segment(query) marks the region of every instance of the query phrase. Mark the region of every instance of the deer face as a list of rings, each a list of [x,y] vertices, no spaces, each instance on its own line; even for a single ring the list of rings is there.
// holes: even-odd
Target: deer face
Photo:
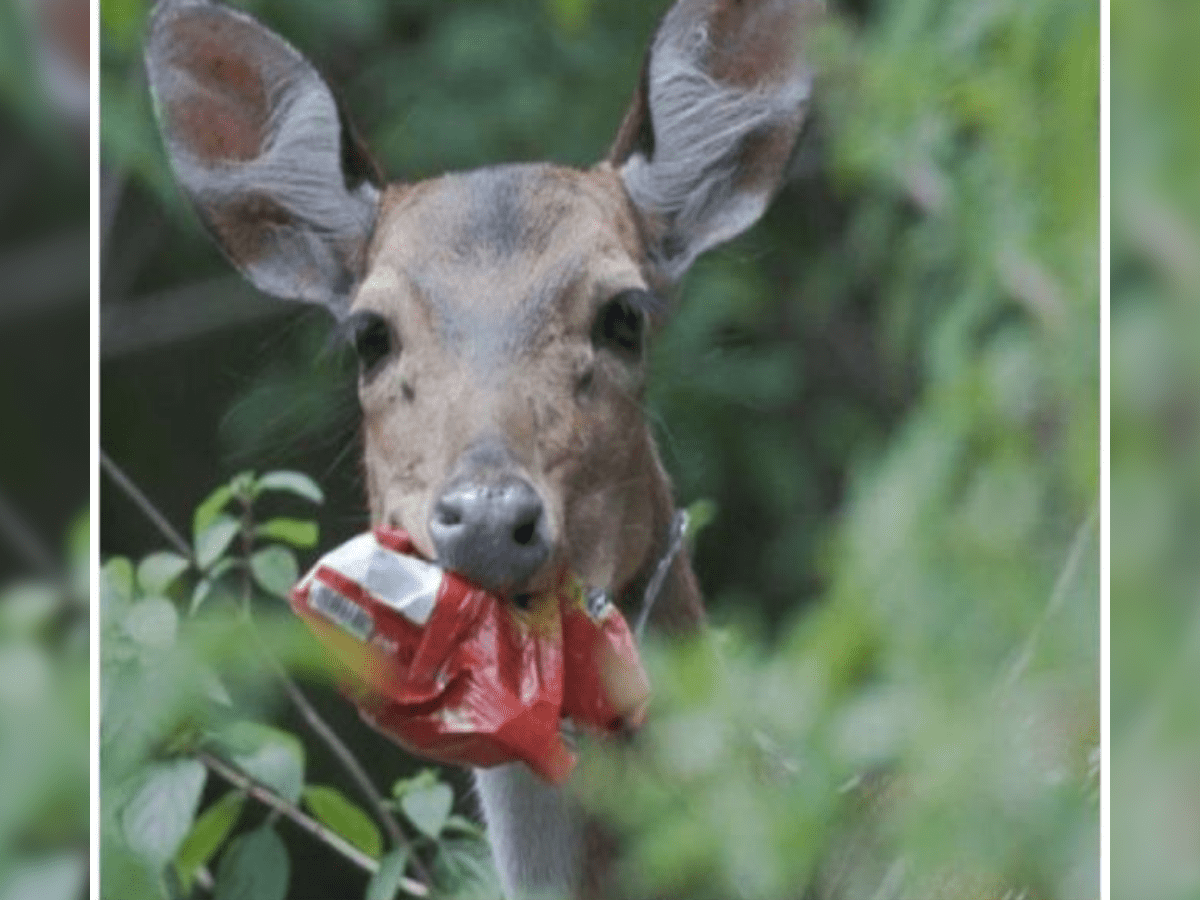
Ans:
[[[665,295],[699,253],[741,232],[760,216],[783,176],[804,112],[811,79],[796,50],[797,30],[817,4],[805,0],[681,0],[668,12],[651,46],[640,87],[608,159],[586,172],[545,165],[504,166],[384,188],[322,79],[299,53],[252,18],[206,0],[161,0],[146,49],[150,83],[176,175],[220,245],[249,279],[270,294],[325,304],[352,337],[359,355],[367,479],[373,520],[405,528],[424,553],[484,586],[513,596],[547,587],[568,565],[589,584],[621,590],[650,559],[670,509],[669,493],[641,414],[646,336],[666,308]]]
[[[611,168],[582,172],[542,165],[501,167],[446,177],[385,193],[365,278],[351,305],[348,321],[359,351],[366,462],[373,519],[406,528],[424,553],[494,589],[517,593],[544,588],[566,564],[594,585],[626,582],[649,550],[654,464],[641,414],[646,328],[661,306],[653,292],[631,209]],[[613,522],[645,522],[645,527],[611,528]]]

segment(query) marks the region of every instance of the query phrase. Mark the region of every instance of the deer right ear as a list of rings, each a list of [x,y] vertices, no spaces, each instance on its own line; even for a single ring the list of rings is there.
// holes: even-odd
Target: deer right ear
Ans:
[[[619,170],[627,193],[645,222],[651,259],[670,280],[678,280],[700,253],[736,236],[756,222],[783,181],[806,112],[814,77],[801,52],[804,40],[823,13],[823,0],[677,0],[663,19],[648,51],[640,84],[608,159]]]
[[[336,310],[344,309],[362,275],[379,204],[378,172],[343,116],[328,86],[308,61],[287,42],[248,15],[207,0],[160,0],[151,23],[145,57],[155,109],[175,175],[222,249],[257,288],[276,297],[322,303]]]

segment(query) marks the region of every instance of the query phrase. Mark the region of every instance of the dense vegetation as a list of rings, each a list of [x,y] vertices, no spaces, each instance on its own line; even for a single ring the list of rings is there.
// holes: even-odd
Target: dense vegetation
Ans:
[[[711,643],[651,651],[658,710],[646,735],[645,770],[622,772],[623,791],[600,790],[621,762],[594,755],[581,776],[583,793],[633,835],[626,871],[635,882],[699,897],[791,897],[806,883],[853,897],[1022,896],[1067,900],[1097,895],[1098,873],[1098,32],[1095,0],[877,0],[844,6],[817,46],[823,84],[796,178],[757,230],[696,266],[656,347],[648,406],[681,502],[709,501],[716,517],[696,538],[695,557],[717,628]],[[245,521],[211,534],[221,508],[195,523],[195,505],[241,469],[305,470],[325,488],[319,544],[326,548],[363,527],[351,361],[327,347],[324,316],[257,299],[234,281],[177,196],[158,145],[138,59],[145,0],[103,0],[103,138],[113,220],[106,238],[104,444],[177,526],[197,525],[189,552],[133,566],[164,543],[124,497],[107,487],[100,522],[109,563],[111,671],[143,689],[111,692],[106,719],[146,712],[135,741],[115,729],[106,748],[106,897],[135,900],[198,887],[185,835],[199,809],[218,897],[276,898],[289,864],[293,898],[326,883],[366,890],[366,876],[294,827],[226,795],[195,759],[215,751],[243,761],[269,756],[263,779],[380,856],[394,847],[358,806],[354,786],[256,666],[207,599],[192,617],[194,595]],[[245,4],[310,55],[338,88],[388,172],[415,179],[449,169],[528,158],[586,165],[603,155],[635,82],[642,51],[660,9],[640,1],[265,0]],[[234,619],[251,609],[274,652],[315,673],[268,595],[292,562],[251,563],[256,545],[216,580],[232,587]],[[312,688],[316,703],[384,787],[443,796],[436,779],[399,781],[422,768],[367,732],[328,690]],[[400,821],[446,891],[485,884],[469,833],[422,832],[419,812]],[[246,848],[278,862],[271,884],[230,893]],[[231,706],[190,695],[198,665],[216,667]],[[139,844],[160,792],[176,840]],[[253,477],[235,480],[224,500],[258,501]],[[311,557],[311,532],[272,535]],[[323,807],[305,795],[314,782],[342,798]],[[276,495],[269,517],[309,517]]]
[[[1195,761],[1200,753],[1200,721],[1194,688],[1200,678],[1197,529],[1200,513],[1197,449],[1200,438],[1200,360],[1196,343],[1200,289],[1200,196],[1195,167],[1200,149],[1195,124],[1200,87],[1195,70],[1172,65],[1200,36],[1200,9],[1166,2],[1138,3],[1118,0],[1113,3],[1112,458],[1112,584],[1113,896],[1168,900],[1195,897],[1200,890],[1196,837],[1200,832],[1200,782]]]

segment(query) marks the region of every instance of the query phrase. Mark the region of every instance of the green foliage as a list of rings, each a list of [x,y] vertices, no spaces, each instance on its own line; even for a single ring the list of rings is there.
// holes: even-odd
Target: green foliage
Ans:
[[[235,839],[223,855],[218,869],[215,896],[216,900],[284,900],[287,894],[290,870],[290,864],[286,846],[273,828],[263,827]]]
[[[78,900],[87,881],[86,847],[89,829],[88,753],[89,737],[88,593],[89,526],[86,514],[73,523],[65,545],[63,570],[58,577],[13,581],[0,586],[0,738],[0,896],[8,900]]]
[[[328,786],[309,786],[304,791],[304,802],[317,820],[373,858],[379,859],[382,852],[382,839],[379,830],[369,816],[336,789]]]
[[[1194,692],[1200,677],[1200,572],[1195,541],[1200,501],[1196,447],[1200,436],[1200,359],[1195,338],[1200,322],[1200,197],[1195,176],[1198,145],[1195,125],[1200,83],[1194,67],[1172,65],[1200,39],[1200,10],[1193,4],[1115,0],[1112,4],[1113,53],[1112,116],[1112,388],[1111,483],[1112,871],[1113,897],[1182,900],[1200,895],[1200,872],[1192,839],[1174,840],[1173,835],[1195,835],[1200,828],[1199,781],[1195,761],[1200,753],[1200,724]]]
[[[137,563],[118,557],[106,561],[101,571],[102,687],[103,896],[112,900],[171,900],[194,895],[202,881],[213,884],[213,896],[230,900],[282,900],[289,891],[292,852],[276,828],[245,813],[249,796],[238,786],[202,807],[210,753],[281,803],[306,810],[325,828],[380,863],[367,889],[367,896],[394,898],[415,858],[409,847],[388,847],[373,816],[347,797],[340,787],[309,782],[305,739],[258,718],[262,713],[250,699],[262,689],[247,684],[270,676],[267,652],[326,677],[324,653],[309,642],[293,643],[294,619],[284,612],[286,627],[270,616],[299,577],[293,550],[266,540],[315,545],[318,527],[310,520],[276,517],[260,524],[257,510],[286,496],[305,503],[322,502],[324,494],[308,477],[294,472],[244,473],[212,492],[194,512],[195,553],[191,559],[169,552],[153,553]],[[453,790],[431,770],[396,786],[397,805],[411,820],[421,859],[445,869],[448,884],[494,884],[483,834],[463,819],[452,827]],[[9,618],[33,624],[43,603],[33,595],[13,608]],[[232,693],[225,685],[236,681],[240,689]]]
[[[426,769],[417,777],[397,782],[393,788],[393,795],[397,798],[399,807],[409,821],[423,834],[432,839],[438,839],[446,825],[453,807],[453,793],[448,786],[439,782],[434,771]]]
[[[190,831],[178,850],[174,860],[175,868],[184,892],[189,892],[197,871],[208,864],[228,838],[238,822],[246,801],[245,795],[232,790],[214,803],[194,822]]]
[[[365,900],[394,900],[400,887],[404,874],[409,855],[408,849],[400,849],[388,855],[381,861],[379,871],[372,877],[365,896]]]
[[[806,883],[821,896],[1020,896],[1073,900],[1098,893],[1098,525],[1097,0],[874,0],[856,23],[837,18],[818,41],[822,88],[798,183],[787,189],[763,224],[733,246],[701,261],[683,287],[674,316],[655,340],[648,407],[682,503],[709,498],[694,514],[695,560],[719,629],[711,645],[649,651],[656,699],[640,762],[598,752],[585,761],[581,788],[602,813],[634,837],[621,873],[645,894],[674,889],[698,897],[792,897]],[[639,2],[261,2],[247,2],[329,73],[386,169],[412,179],[454,168],[541,157],[586,166],[602,156],[636,80],[643,47],[662,5]],[[1184,571],[1195,494],[1165,486],[1163,464],[1195,488],[1191,445],[1161,446],[1180,423],[1176,402],[1195,351],[1145,267],[1175,272],[1179,216],[1160,215],[1177,183],[1169,180],[1143,212],[1127,269],[1128,300],[1115,311],[1115,351],[1131,360],[1115,384],[1135,412],[1120,439],[1134,464],[1122,474],[1125,609],[1119,631],[1143,656],[1184,644],[1193,618],[1183,599],[1141,616],[1164,574]],[[323,363],[315,375],[310,350],[324,341],[324,324],[301,322],[281,337],[225,432],[228,451],[261,453],[287,440],[328,436],[350,391],[343,371]],[[105,155],[131,172],[196,242],[202,239],[171,187],[139,81],[135,41],[116,23],[105,31]],[[490,884],[476,841],[445,808],[445,789],[403,788],[396,801],[417,835],[443,884]],[[207,506],[193,533],[215,547],[196,607],[235,593],[244,566],[218,572],[233,541],[218,516],[242,514],[230,486]],[[1131,153],[1165,156],[1184,173],[1192,118],[1183,110],[1130,126]],[[1129,42],[1180,18],[1129,3],[1124,14]],[[277,525],[249,538],[307,550],[306,535]],[[1154,678],[1132,679],[1116,716],[1130,715]],[[1176,52],[1152,54],[1171,79],[1191,30],[1178,28]],[[1172,781],[1141,769],[1167,798]],[[1180,599],[1194,582],[1172,575]]]

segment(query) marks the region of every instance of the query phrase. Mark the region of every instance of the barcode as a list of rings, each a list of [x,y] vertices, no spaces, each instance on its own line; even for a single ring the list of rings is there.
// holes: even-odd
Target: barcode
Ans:
[[[369,640],[374,630],[374,621],[366,611],[334,590],[319,582],[314,582],[310,590],[309,605],[327,618],[364,642]]]

